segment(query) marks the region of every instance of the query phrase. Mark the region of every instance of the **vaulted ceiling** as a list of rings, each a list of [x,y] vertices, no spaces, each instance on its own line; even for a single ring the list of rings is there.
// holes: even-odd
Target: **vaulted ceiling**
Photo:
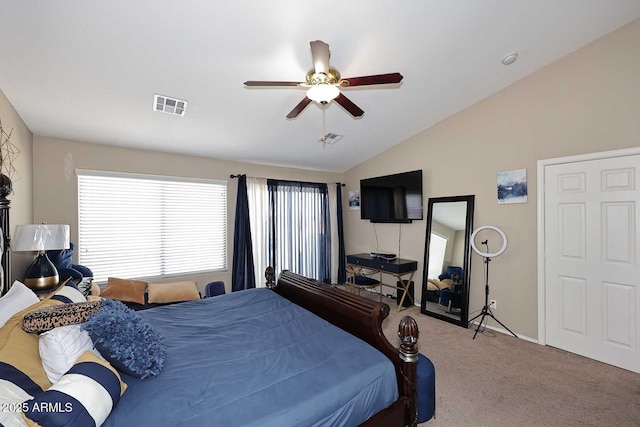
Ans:
[[[0,88],[34,134],[97,143],[196,155],[214,158],[342,172],[404,140],[640,16],[640,0],[358,0],[305,3],[291,0],[256,1],[166,0],[105,1],[65,0],[57,1],[2,1],[0,33]],[[242,83],[247,80],[303,81],[312,64],[309,41],[322,40],[330,45],[332,65],[345,77],[399,72],[405,77],[399,85],[353,87],[342,92],[366,112],[361,118],[354,118],[333,101],[324,111],[313,102],[295,120],[284,117],[306,96],[303,88],[247,88]],[[153,111],[154,93],[189,101],[184,118]],[[320,142],[324,122],[326,131],[344,136],[333,145]],[[507,67],[501,62],[504,56],[517,51],[517,61]]]

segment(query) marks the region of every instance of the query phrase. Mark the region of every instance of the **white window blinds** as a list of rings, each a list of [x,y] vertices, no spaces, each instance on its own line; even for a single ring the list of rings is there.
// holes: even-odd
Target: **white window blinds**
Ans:
[[[221,181],[83,170],[77,170],[79,206],[79,263],[88,267],[94,272],[94,281],[104,282],[108,277],[141,278],[188,274],[206,271],[219,271],[227,269],[227,181]]]

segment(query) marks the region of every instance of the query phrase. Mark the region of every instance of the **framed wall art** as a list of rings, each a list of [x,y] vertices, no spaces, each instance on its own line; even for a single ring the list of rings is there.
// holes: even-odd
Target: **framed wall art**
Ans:
[[[526,203],[528,195],[526,173],[526,169],[520,169],[511,171],[501,172],[497,174],[497,189],[498,203],[501,204],[522,203]]]

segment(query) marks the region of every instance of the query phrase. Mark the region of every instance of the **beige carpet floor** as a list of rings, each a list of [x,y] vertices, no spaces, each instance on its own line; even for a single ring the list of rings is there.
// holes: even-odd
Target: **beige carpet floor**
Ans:
[[[543,346],[487,329],[473,340],[474,329],[467,329],[421,314],[416,306],[397,312],[395,300],[384,298],[391,308],[391,314],[383,323],[384,333],[393,345],[399,345],[397,330],[400,319],[407,314],[415,317],[419,327],[419,350],[433,362],[436,370],[436,418],[420,425],[429,427],[478,426],[497,427],[536,426],[640,426],[640,375],[554,348]]]

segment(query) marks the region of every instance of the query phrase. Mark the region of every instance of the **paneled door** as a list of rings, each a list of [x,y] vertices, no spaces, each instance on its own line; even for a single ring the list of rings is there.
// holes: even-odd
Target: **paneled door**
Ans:
[[[545,167],[544,177],[545,305],[546,344],[636,372],[640,372],[640,276],[639,259],[640,228],[638,204],[640,200],[640,155],[627,156],[551,165]]]

